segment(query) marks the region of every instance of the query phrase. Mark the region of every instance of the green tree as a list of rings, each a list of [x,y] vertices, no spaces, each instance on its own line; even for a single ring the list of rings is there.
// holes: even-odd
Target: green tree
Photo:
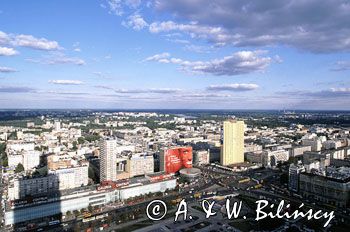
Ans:
[[[7,167],[8,165],[8,158],[6,154],[7,153],[4,153],[1,158],[2,164],[2,166]]]
[[[73,141],[72,145],[73,143],[73,150],[77,150],[77,141]]]
[[[24,168],[22,164],[20,162],[15,169],[15,173],[19,173],[24,171]]]
[[[84,137],[79,137],[78,139],[78,143],[81,144],[83,144],[85,141]]]
[[[81,213],[77,210],[74,210],[73,213],[76,217]]]

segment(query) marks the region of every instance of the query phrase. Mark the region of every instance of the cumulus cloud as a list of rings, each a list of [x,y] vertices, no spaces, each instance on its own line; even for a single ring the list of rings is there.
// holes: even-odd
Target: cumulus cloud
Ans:
[[[22,87],[6,86],[0,86],[0,92],[3,93],[23,93],[34,92],[34,89],[32,88],[26,87]]]
[[[53,84],[64,85],[82,85],[83,83],[82,81],[76,80],[49,80],[48,82]]]
[[[0,73],[8,73],[15,72],[18,70],[8,67],[0,66]]]
[[[207,87],[207,90],[214,91],[248,91],[257,89],[259,86],[256,84],[247,84],[241,83],[243,84],[234,83],[236,84],[232,84],[214,85],[209,85],[211,86]]]
[[[39,50],[56,50],[60,49],[59,43],[55,41],[51,41],[44,38],[37,38],[32,35],[28,35],[20,34],[19,35],[15,34],[8,34],[4,32],[0,31],[0,44],[17,47],[26,47]]]
[[[270,1],[248,0],[243,1],[239,0],[235,1],[217,0],[216,1],[208,0],[189,1],[185,0],[169,0],[167,1],[155,1],[154,8],[159,12],[163,13],[165,12],[175,16],[176,21],[171,21],[155,22],[150,25],[150,31],[153,33],[170,32],[177,32],[186,33],[193,37],[203,38],[214,44],[221,45],[232,45],[240,47],[249,46],[284,45],[296,47],[296,48],[317,53],[322,53],[344,51],[350,51],[350,27],[348,22],[350,21],[350,3],[346,0],[330,0],[326,1],[312,0],[288,0],[284,1],[274,0]],[[189,23],[178,23],[177,21],[187,22]]]
[[[44,50],[55,50],[59,48],[59,46],[57,42],[55,41],[50,41],[44,38],[36,38],[31,35],[17,35],[16,37],[15,35],[14,45],[17,46],[27,47],[35,49]]]
[[[127,18],[127,21],[123,21],[122,24],[122,25],[126,27],[131,28],[137,31],[141,30],[149,25],[148,24],[145,20],[144,20],[140,14],[133,14]]]
[[[156,61],[162,63],[170,63],[180,65],[181,69],[187,72],[198,74],[211,74],[219,76],[224,75],[231,76],[250,73],[258,71],[264,71],[269,65],[273,60],[273,59],[267,56],[262,56],[267,52],[263,51],[240,51],[228,56],[224,57],[220,59],[215,59],[208,61],[188,61],[177,58],[171,58],[169,53],[165,53],[157,54],[153,56],[146,58],[145,61]]]
[[[337,61],[334,66],[334,67],[330,69],[333,71],[343,71],[350,70],[350,61]]]
[[[15,49],[6,47],[0,47],[0,56],[12,56],[18,54],[18,53]]]

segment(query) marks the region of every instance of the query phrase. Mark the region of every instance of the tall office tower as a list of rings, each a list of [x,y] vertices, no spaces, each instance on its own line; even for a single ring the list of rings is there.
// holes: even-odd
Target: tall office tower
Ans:
[[[298,192],[299,190],[299,179],[300,173],[305,171],[305,170],[304,166],[300,165],[291,164],[289,168],[289,188],[291,191]]]
[[[244,162],[244,122],[231,119],[232,120],[228,120],[223,123],[223,144],[221,149],[220,158],[220,163],[225,166]]]
[[[117,156],[116,158],[117,150],[116,152],[117,145],[117,141],[113,139],[111,139],[101,140],[100,145],[100,181],[113,181],[117,180]]]
[[[58,131],[61,129],[61,125],[60,121],[55,121],[54,124],[54,128],[57,132]]]

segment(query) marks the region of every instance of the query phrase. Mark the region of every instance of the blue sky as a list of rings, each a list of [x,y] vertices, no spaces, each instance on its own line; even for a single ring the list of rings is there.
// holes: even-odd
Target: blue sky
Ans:
[[[123,108],[250,109],[329,109],[350,110],[350,2],[343,0],[318,1],[314,0],[263,1],[253,0],[169,0],[165,1],[147,0],[134,0],[46,1],[42,0],[28,1],[4,0],[0,4],[0,108]]]

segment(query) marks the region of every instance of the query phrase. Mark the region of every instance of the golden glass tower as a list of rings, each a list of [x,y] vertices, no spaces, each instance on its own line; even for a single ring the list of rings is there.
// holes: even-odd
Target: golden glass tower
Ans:
[[[231,119],[232,120],[228,120],[223,123],[223,144],[221,149],[220,160],[221,165],[230,165],[244,162],[244,122]]]

